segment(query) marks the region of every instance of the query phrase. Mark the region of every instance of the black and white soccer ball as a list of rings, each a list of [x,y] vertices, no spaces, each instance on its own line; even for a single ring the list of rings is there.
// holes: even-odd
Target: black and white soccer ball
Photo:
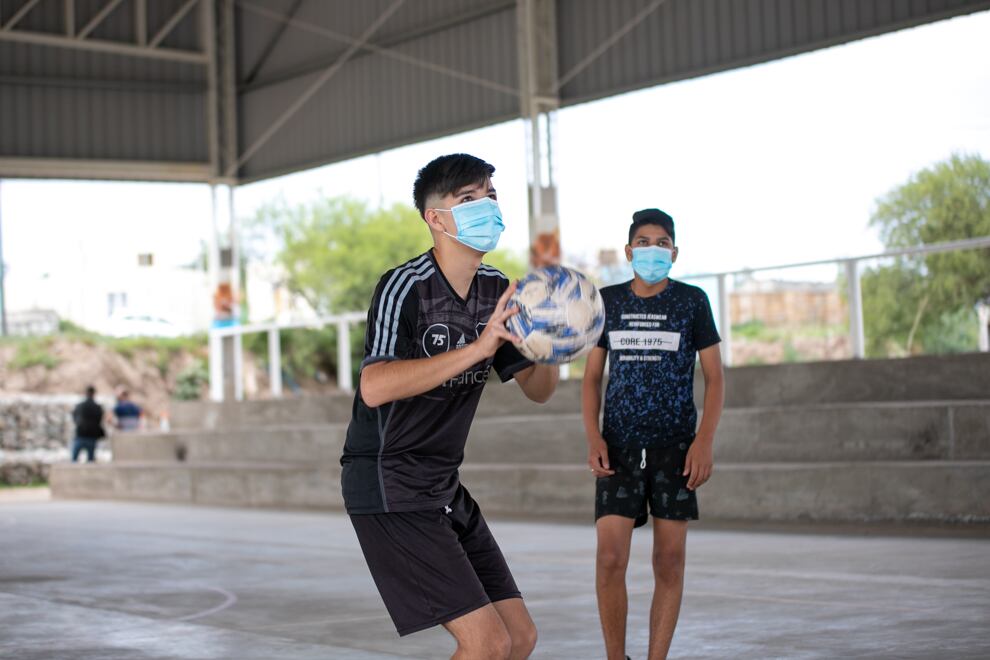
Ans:
[[[518,348],[525,357],[538,363],[559,364],[570,362],[587,353],[597,344],[604,326],[604,309],[600,295],[594,284],[580,272],[561,266],[550,266],[534,270],[519,281],[517,289],[507,305],[509,309],[516,307],[521,311],[508,319],[508,329],[525,341]]]

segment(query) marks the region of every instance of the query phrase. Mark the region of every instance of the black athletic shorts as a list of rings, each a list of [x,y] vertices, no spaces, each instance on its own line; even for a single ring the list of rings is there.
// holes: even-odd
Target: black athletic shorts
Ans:
[[[407,635],[450,621],[493,602],[521,596],[506,562],[477,505],[463,486],[459,486],[451,503],[438,509],[421,511],[373,514],[355,514],[350,517],[373,578],[399,635]]]
[[[635,528],[644,525],[648,519],[648,512],[657,518],[675,520],[698,520],[697,492],[686,489],[688,479],[683,474],[689,443],[683,442],[670,446],[644,449],[635,447],[609,447],[609,465],[616,474],[596,479],[596,503],[595,520],[607,515],[618,515],[635,519]]]

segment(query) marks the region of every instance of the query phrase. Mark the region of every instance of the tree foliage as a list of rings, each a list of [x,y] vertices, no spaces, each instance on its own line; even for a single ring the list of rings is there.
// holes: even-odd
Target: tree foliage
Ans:
[[[895,263],[868,270],[863,276],[864,319],[869,354],[876,356],[972,351],[976,342],[975,304],[990,301],[990,249],[977,249],[901,258]],[[878,230],[885,245],[890,249],[986,236],[990,236],[990,163],[977,156],[954,155],[948,159],[918,173],[880,199],[870,223]]]
[[[281,201],[262,208],[252,224],[256,235],[260,231],[274,237],[279,247],[275,259],[285,272],[289,289],[302,296],[320,313],[335,313],[367,309],[375,284],[383,273],[427,250],[433,244],[430,233],[415,209],[400,203],[385,209],[370,209],[366,203],[346,196],[322,199],[292,208]],[[510,251],[498,250],[486,255],[485,262],[503,270],[510,277],[521,277],[527,268],[525,262]]]

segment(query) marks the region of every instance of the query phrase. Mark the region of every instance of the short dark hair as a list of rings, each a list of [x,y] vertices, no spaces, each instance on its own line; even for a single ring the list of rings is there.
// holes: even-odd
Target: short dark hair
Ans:
[[[425,217],[426,198],[433,194],[448,195],[467,185],[478,183],[493,175],[495,171],[494,166],[476,157],[466,154],[458,153],[438,157],[419,170],[413,189],[414,203],[421,216]]]
[[[673,243],[676,243],[674,225],[674,221],[667,213],[655,208],[650,208],[635,212],[632,217],[633,221],[629,229],[628,244],[631,245],[636,232],[641,227],[647,225],[656,225],[662,227],[667,233]]]
[[[85,392],[87,398],[91,398],[95,397],[95,393],[96,393],[95,387],[91,386],[87,386]]]

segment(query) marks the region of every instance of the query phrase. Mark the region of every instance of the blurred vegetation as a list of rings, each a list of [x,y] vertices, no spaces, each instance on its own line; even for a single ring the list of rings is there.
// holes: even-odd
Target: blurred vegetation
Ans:
[[[864,320],[868,357],[880,357],[964,352],[976,350],[978,331],[976,305],[990,303],[990,249],[977,249],[901,258],[892,263],[869,269],[862,276]],[[880,199],[869,224],[878,230],[887,249],[893,249],[990,235],[990,163],[977,156],[954,155],[948,159],[918,173]]]
[[[39,357],[49,352],[53,342],[57,338],[80,342],[90,346],[103,346],[127,358],[132,358],[137,351],[154,351],[160,354],[160,366],[173,357],[184,352],[195,352],[205,350],[207,343],[206,333],[173,338],[143,337],[117,338],[105,336],[85,329],[69,321],[59,322],[59,331],[57,335],[23,337],[17,336],[0,337],[0,344],[17,346],[17,356],[24,356],[19,362],[17,357],[9,364],[13,368],[23,368],[37,364],[45,364],[52,368],[58,364],[57,359],[49,354],[47,360],[43,360]]]
[[[183,401],[199,399],[204,387],[209,383],[209,376],[208,367],[205,361],[201,360],[197,360],[180,372],[176,378],[176,386],[173,394],[173,398]]]
[[[17,370],[30,368],[39,365],[51,370],[58,366],[60,361],[48,351],[52,343],[50,337],[43,337],[39,338],[31,338],[35,340],[18,342],[15,354],[9,363],[9,368]]]

